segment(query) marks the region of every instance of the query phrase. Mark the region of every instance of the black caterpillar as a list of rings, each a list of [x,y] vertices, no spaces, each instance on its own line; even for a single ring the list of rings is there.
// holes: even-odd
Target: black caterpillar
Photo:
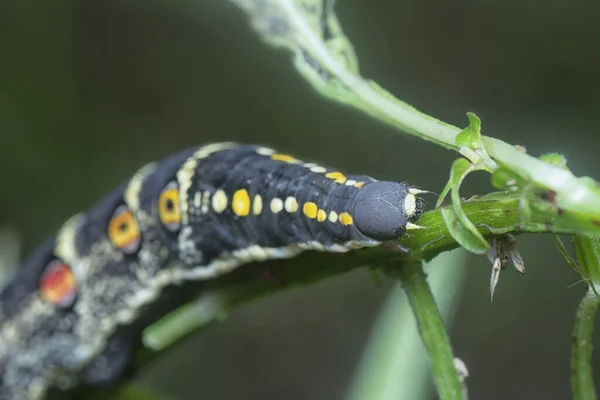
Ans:
[[[144,310],[157,306],[167,290],[185,281],[210,279],[229,272],[243,264],[262,260],[292,257],[305,250],[340,252],[374,245],[402,236],[406,230],[421,228],[413,223],[420,216],[422,205],[416,195],[423,192],[401,183],[378,181],[366,176],[348,175],[278,153],[265,147],[220,143],[181,152],[158,163],[144,166],[130,180],[85,214],[76,215],[65,223],[57,235],[46,242],[26,260],[0,293],[0,399],[43,399],[50,388],[66,389],[79,385],[106,385],[120,379],[130,362],[130,356],[143,327],[151,322]]]

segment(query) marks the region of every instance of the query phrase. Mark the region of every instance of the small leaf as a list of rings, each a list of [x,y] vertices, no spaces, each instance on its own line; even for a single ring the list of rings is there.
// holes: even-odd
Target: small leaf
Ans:
[[[568,169],[567,166],[567,161],[563,154],[556,153],[547,153],[540,156],[541,160],[553,165],[560,167],[564,169]]]
[[[452,166],[449,183],[452,202],[453,215],[443,216],[447,223],[446,217],[458,220],[462,226],[460,229],[452,229],[448,226],[450,232],[455,240],[468,250],[475,253],[480,254],[484,253],[488,250],[489,246],[487,242],[468,218],[462,209],[459,191],[460,186],[465,177],[470,173],[483,168],[472,164],[465,159],[456,159]]]
[[[468,112],[467,115],[469,119],[470,123],[468,127],[458,134],[456,138],[456,144],[461,147],[465,147],[469,148],[473,150],[483,149],[483,145],[481,141],[481,120],[474,113]]]

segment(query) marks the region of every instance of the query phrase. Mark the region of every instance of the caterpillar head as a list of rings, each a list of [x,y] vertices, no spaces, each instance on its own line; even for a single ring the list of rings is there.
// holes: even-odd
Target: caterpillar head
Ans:
[[[422,228],[414,223],[421,215],[423,203],[416,195],[424,191],[410,188],[407,184],[385,181],[376,181],[363,186],[358,192],[354,200],[354,221],[358,230],[367,237],[377,240],[390,240],[400,237],[408,230]]]

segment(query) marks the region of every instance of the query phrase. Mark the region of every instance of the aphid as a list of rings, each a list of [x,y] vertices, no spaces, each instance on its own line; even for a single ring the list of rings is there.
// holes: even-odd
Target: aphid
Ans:
[[[51,387],[66,389],[80,384],[93,385],[111,384],[123,376],[143,328],[186,301],[180,294],[181,282],[212,279],[250,262],[292,257],[305,250],[340,252],[377,245],[401,236],[408,230],[422,228],[415,223],[421,213],[422,204],[417,195],[422,192],[403,183],[377,181],[367,176],[350,175],[279,153],[264,147],[219,143],[181,152],[160,162],[143,167],[129,181],[87,212],[74,217],[64,224],[57,235],[34,252],[0,293],[0,399],[43,398]]]

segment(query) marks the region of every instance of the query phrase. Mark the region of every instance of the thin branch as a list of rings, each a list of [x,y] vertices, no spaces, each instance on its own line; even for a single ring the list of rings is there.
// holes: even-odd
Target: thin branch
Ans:
[[[573,397],[576,400],[596,400],[597,397],[594,385],[594,377],[591,364],[592,348],[592,338],[595,315],[598,307],[599,299],[592,290],[588,290],[588,292],[581,302],[577,311],[573,335],[571,366],[572,371],[571,382]]]
[[[441,400],[463,400],[465,396],[463,392],[463,384],[455,367],[453,354],[449,339],[435,301],[427,282],[421,263],[416,262],[402,265],[394,269],[400,280],[407,294],[419,327],[420,335],[431,361],[433,379]]]

